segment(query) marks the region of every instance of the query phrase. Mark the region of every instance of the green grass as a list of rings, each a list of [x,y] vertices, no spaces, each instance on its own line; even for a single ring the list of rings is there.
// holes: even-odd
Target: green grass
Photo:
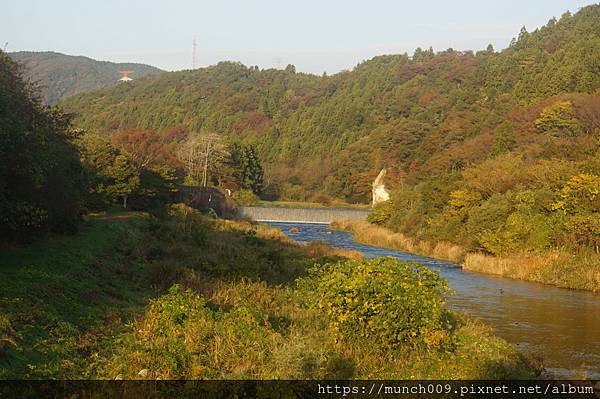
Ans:
[[[141,275],[134,270],[122,268],[120,256],[115,250],[129,229],[135,228],[136,219],[91,220],[83,224],[78,234],[69,236],[53,235],[25,247],[0,252],[0,314],[5,321],[0,324],[0,331],[10,331],[10,342],[6,341],[0,359],[0,378],[61,378],[84,377],[90,373],[94,356],[99,350],[102,339],[129,314],[142,308],[149,293],[141,282]]]
[[[50,236],[27,247],[1,252],[0,311],[0,379],[15,378],[256,378],[520,378],[533,377],[535,372],[515,349],[479,323],[456,316],[447,345],[435,350],[396,349],[383,351],[370,344],[369,340],[339,341],[323,311],[307,302],[309,295],[294,283],[312,265],[338,261],[340,253],[324,246],[303,247],[294,243],[280,231],[242,221],[211,220],[184,206],[178,206],[164,219],[117,214],[97,215],[85,222],[80,232],[73,236]]]

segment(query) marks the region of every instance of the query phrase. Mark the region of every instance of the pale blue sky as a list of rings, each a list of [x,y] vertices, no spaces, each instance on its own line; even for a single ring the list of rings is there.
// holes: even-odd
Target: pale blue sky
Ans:
[[[359,62],[380,54],[411,52],[417,47],[445,50],[449,47],[460,50],[479,50],[492,43],[496,49],[505,48],[524,24],[530,31],[568,10],[574,13],[581,7],[595,2],[590,0],[508,0],[496,1],[474,0],[435,1],[365,0],[256,0],[170,1],[148,0],[120,1],[114,0],[92,1],[78,0],[6,0],[0,7],[0,46],[8,41],[8,51],[32,50],[39,51],[51,50],[74,55],[85,55],[99,60],[143,62],[168,70],[186,69],[192,67],[192,38],[197,37],[197,65],[204,66],[223,60],[233,60],[264,68],[282,66],[292,62],[300,72],[331,73],[351,68]]]

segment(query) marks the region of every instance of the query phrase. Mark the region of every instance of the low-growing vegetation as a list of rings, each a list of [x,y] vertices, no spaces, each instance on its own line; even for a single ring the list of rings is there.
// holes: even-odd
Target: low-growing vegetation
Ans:
[[[78,236],[48,237],[27,248],[9,250],[3,257],[9,261],[3,265],[12,278],[2,280],[0,377],[5,378],[121,378],[125,379],[222,378],[529,378],[537,373],[512,346],[494,336],[484,326],[445,309],[446,284],[437,274],[422,267],[389,259],[363,260],[356,253],[340,252],[322,243],[298,246],[280,231],[244,221],[231,221],[209,218],[183,205],[174,205],[163,216],[107,215],[89,220]],[[45,256],[52,247],[52,257]]]
[[[343,220],[332,222],[331,228],[339,230],[348,231],[352,232],[356,240],[367,244],[414,253],[452,262],[459,263],[463,261],[466,254],[465,249],[461,246],[441,241],[436,243],[409,237],[401,233],[392,231],[385,227],[359,220]]]
[[[564,250],[526,251],[521,251],[509,254],[492,255],[477,251],[470,252],[466,247],[444,241],[426,241],[408,237],[401,233],[395,232],[385,227],[362,221],[346,220],[334,222],[331,227],[341,230],[352,232],[356,240],[367,244],[391,248],[458,263],[466,270],[543,283],[565,288],[581,289],[593,291],[600,291],[600,257],[593,251],[580,251],[574,255]]]

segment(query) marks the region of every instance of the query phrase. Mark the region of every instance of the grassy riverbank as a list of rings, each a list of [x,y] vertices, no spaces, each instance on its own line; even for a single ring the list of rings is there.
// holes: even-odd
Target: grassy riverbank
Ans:
[[[455,244],[444,242],[432,242],[414,239],[380,226],[361,221],[348,220],[333,223],[331,228],[352,232],[356,240],[363,243],[414,253],[460,264],[466,270],[543,283],[565,288],[580,289],[598,292],[600,288],[600,256],[591,251],[574,254],[556,250],[543,252],[527,252],[506,256],[493,256],[480,253],[468,252],[465,248]]]
[[[112,216],[88,220],[77,235],[48,237],[30,246],[1,252],[3,278],[0,284],[0,378],[397,378],[528,378],[536,373],[512,346],[495,336],[483,324],[447,312],[440,301],[440,319],[419,339],[384,347],[375,344],[375,337],[345,336],[336,327],[343,318],[332,320],[317,304],[319,296],[313,287],[346,287],[341,276],[306,274],[309,267],[354,258],[358,269],[371,267],[356,252],[333,249],[321,243],[300,247],[277,230],[248,223],[208,219],[185,206],[171,208],[170,215],[159,218],[138,215]],[[412,307],[409,294],[398,296],[399,305]],[[430,295],[417,283],[409,285],[416,295]],[[344,313],[346,305],[324,304]],[[393,267],[408,272],[410,267],[396,262]],[[345,298],[336,294],[330,298]]]

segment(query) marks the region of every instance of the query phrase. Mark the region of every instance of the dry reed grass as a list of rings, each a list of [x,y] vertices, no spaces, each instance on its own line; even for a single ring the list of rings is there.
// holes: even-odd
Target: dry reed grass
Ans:
[[[523,254],[506,257],[498,257],[480,253],[468,253],[463,263],[463,268],[466,270],[479,272],[526,280],[539,280],[540,270],[556,261],[561,256],[557,252],[542,255],[532,254]]]
[[[440,242],[434,243],[422,240],[417,240],[395,232],[383,227],[371,224],[365,221],[353,220],[344,220],[342,221],[336,221],[331,224],[331,228],[352,232],[356,240],[367,244],[390,248],[432,257],[453,262],[460,263],[464,258],[466,253],[465,249],[457,245],[446,242]]]
[[[332,228],[352,232],[356,240],[368,244],[395,249],[458,263],[466,270],[511,278],[538,282],[566,288],[590,290],[600,293],[600,256],[591,252],[583,252],[575,254],[557,250],[553,250],[540,253],[522,253],[500,256],[494,256],[481,253],[468,253],[463,247],[446,242],[435,243],[413,239],[380,226],[372,225],[365,221],[345,220],[332,223]]]
[[[356,260],[363,259],[364,255],[360,252],[355,250],[341,248],[337,248],[333,247],[327,243],[322,241],[316,241],[300,247],[301,251],[307,256],[311,257],[315,257],[334,256],[343,257]]]

